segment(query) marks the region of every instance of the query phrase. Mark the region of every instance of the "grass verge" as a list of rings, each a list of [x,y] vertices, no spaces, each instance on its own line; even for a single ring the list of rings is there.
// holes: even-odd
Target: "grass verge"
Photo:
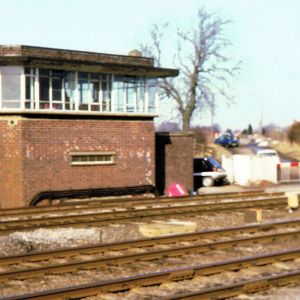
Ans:
[[[278,144],[272,145],[272,149],[273,148],[280,153],[291,158],[295,160],[300,161],[300,145],[293,143],[295,144],[291,144],[288,142],[281,142]]]
[[[194,157],[211,156],[215,157],[220,163],[222,159],[222,155],[229,156],[231,156],[231,152],[227,149],[219,145],[215,144],[211,144],[205,145],[201,144],[197,144],[196,146],[195,153]]]

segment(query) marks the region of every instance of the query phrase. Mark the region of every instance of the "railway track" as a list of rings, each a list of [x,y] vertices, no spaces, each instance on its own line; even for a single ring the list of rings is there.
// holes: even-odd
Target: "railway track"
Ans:
[[[300,257],[300,248],[288,251],[221,261],[214,263],[195,264],[182,268],[161,268],[165,271],[153,273],[151,268],[143,275],[132,275],[136,267],[143,271],[143,266],[162,263],[174,259],[180,260],[184,257],[209,256],[213,253],[224,252],[230,254],[232,249],[252,247],[251,245],[271,245],[290,241],[299,246],[298,239],[300,232],[300,219],[273,223],[258,224],[210,231],[209,230],[187,234],[117,243],[96,246],[57,250],[52,252],[36,253],[13,257],[0,257],[0,286],[6,287],[9,282],[32,281],[53,276],[59,281],[66,276],[74,276],[88,272],[95,274],[109,272],[124,268],[124,272],[128,269],[130,277],[124,278],[114,275],[117,279],[97,281],[102,276],[96,276],[93,283],[85,284],[81,286],[73,286],[40,292],[9,297],[3,299],[75,299],[106,293],[131,293],[134,287],[144,287],[159,286],[163,283],[175,283],[195,280],[199,277],[214,276],[233,270],[238,273],[247,268],[274,264],[276,262],[287,262],[292,261],[296,265]],[[174,217],[242,211],[252,208],[266,209],[283,208],[287,207],[287,198],[281,193],[270,194],[255,192],[254,194],[246,193],[240,198],[236,193],[232,194],[233,198],[229,199],[225,196],[206,198],[199,197],[192,203],[182,205],[183,199],[163,199],[165,207],[151,207],[157,205],[157,199],[152,199],[146,204],[137,201],[124,203],[119,208],[117,200],[113,204],[108,202],[95,206],[93,201],[83,205],[67,205],[46,207],[46,210],[61,207],[64,214],[69,206],[76,215],[60,217],[34,217],[30,220],[6,221],[0,223],[0,233],[9,233],[18,230],[30,230],[42,227],[50,228],[67,226],[80,227],[154,219],[166,219]],[[300,275],[296,272],[288,272],[272,275],[267,278],[264,271],[261,279],[259,274],[256,279],[243,278],[243,282],[236,282],[222,287],[218,284],[218,288],[209,286],[183,293],[178,291],[166,296],[165,299],[205,299],[217,296],[234,296],[246,291],[255,291],[278,284],[284,284],[299,280]],[[85,209],[101,208],[102,204],[102,213],[85,213]],[[125,211],[115,211],[114,206],[118,209],[122,207]],[[22,216],[21,212],[15,211],[16,215]],[[31,211],[26,211],[29,217]],[[62,286],[74,284],[71,279],[71,283]],[[113,211],[107,212],[110,207]],[[160,294],[159,299],[164,299]]]
[[[215,203],[193,204],[187,204],[179,206],[161,207],[141,209],[130,209],[122,211],[115,211],[92,213],[83,213],[79,210],[80,214],[65,216],[44,217],[22,220],[1,221],[0,226],[0,234],[6,234],[15,231],[31,230],[42,227],[47,228],[61,227],[65,226],[80,227],[85,227],[101,225],[105,224],[130,222],[131,221],[155,219],[165,219],[175,217],[208,214],[223,212],[241,211],[252,208],[268,209],[279,208],[283,208],[287,207],[287,198],[283,196],[274,196],[257,200],[255,199],[248,200],[230,201]]]
[[[180,299],[182,300],[187,299],[191,300],[193,299],[197,300],[206,299],[225,299],[247,293],[252,294],[256,292],[264,291],[271,288],[277,287],[282,287],[290,284],[295,283],[299,284],[300,280],[300,270],[293,272],[289,272],[286,274],[267,276],[260,279],[252,280],[245,281],[234,284],[228,285],[218,288],[211,288],[196,292],[182,293],[170,297],[166,296],[161,298],[161,300],[175,300]]]
[[[0,257],[0,267],[8,265],[20,264],[30,262],[50,261],[59,258],[68,259],[68,258],[80,255],[86,255],[114,251],[129,250],[135,248],[145,248],[147,247],[152,248],[157,245],[173,245],[177,243],[188,242],[194,242],[198,240],[203,240],[221,238],[225,238],[229,236],[235,236],[248,234],[252,235],[259,232],[262,233],[284,229],[285,231],[294,230],[291,232],[296,232],[300,226],[300,219],[277,222],[271,222],[262,224],[258,224],[226,228],[222,229],[208,230],[190,233],[180,234],[176,234],[154,238],[140,239],[117,243],[110,243],[84,247],[70,248],[52,251],[39,252],[35,253],[15,256]]]
[[[47,275],[62,275],[68,273],[78,272],[82,270],[95,270],[107,268],[128,264],[165,259],[169,257],[184,257],[191,254],[195,255],[213,251],[228,250],[235,246],[248,246],[257,243],[263,244],[300,238],[300,219],[291,221],[271,223],[263,225],[255,225],[200,232],[162,237],[154,239],[148,239],[88,247],[73,249],[66,249],[58,251],[38,253],[12,257],[4,257],[0,259],[0,282],[6,282],[10,280],[26,280]],[[123,252],[111,255],[98,259],[93,258],[94,255],[111,251],[117,251],[138,248],[142,249],[148,247],[147,251],[140,253],[128,254],[128,251]],[[285,228],[285,232],[266,233],[266,232]],[[54,259],[59,259],[63,263],[52,263]],[[239,235],[252,233],[251,236],[241,237]],[[163,246],[163,249],[158,249],[154,246]],[[216,241],[209,241],[214,238]],[[190,241],[190,245],[185,244]],[[81,260],[84,255],[84,261]],[[66,262],[68,258],[70,261]]]
[[[280,233],[273,239],[284,237],[286,234],[286,237],[294,236],[300,229],[300,219],[296,219],[286,221],[250,225],[220,229],[211,230],[207,230],[190,233],[169,235],[155,238],[149,238],[133,240],[117,243],[110,243],[84,247],[70,248],[52,251],[39,252],[35,253],[15,256],[0,257],[0,267],[12,265],[19,265],[29,263],[45,261],[52,261],[57,258],[62,259],[75,258],[73,257],[84,255],[93,255],[113,251],[127,251],[136,248],[147,248],[154,249],[155,246],[162,245],[167,245],[173,248],[175,244],[187,242],[208,241],[206,240],[218,239],[222,238],[227,240],[220,242],[215,242],[223,247],[235,245],[235,240],[227,242],[228,237],[240,236],[246,234],[252,236],[247,240],[255,242],[257,237],[252,235],[259,233],[262,234],[272,231],[285,230],[284,234]],[[262,235],[257,238],[263,240],[264,235]],[[212,242],[208,248],[214,248]],[[265,237],[267,241],[272,235],[269,238],[267,235]],[[203,244],[200,247],[208,245],[207,243]],[[237,238],[237,242],[242,241]],[[206,251],[205,246],[202,251]]]
[[[8,209],[0,209],[0,217],[5,217],[6,216],[10,218],[26,217],[31,218],[41,215],[55,213],[53,214],[73,213],[91,210],[91,209],[104,208],[113,210],[116,209],[123,209],[134,208],[139,206],[148,208],[157,205],[165,206],[178,205],[188,201],[194,203],[200,202],[201,203],[206,203],[228,201],[236,199],[238,200],[247,199],[247,200],[271,197],[281,197],[285,194],[281,192],[271,193],[266,193],[260,190],[257,191],[214,194],[192,196],[186,197],[164,198],[166,197],[156,198],[126,198],[102,199],[90,201],[74,202],[67,205],[59,204],[61,205],[56,205],[37,207],[31,207]]]
[[[237,273],[244,269],[258,268],[262,268],[262,272],[257,275],[255,280],[248,281],[243,279],[233,285],[227,285],[223,283],[223,286],[218,285],[212,288],[201,289],[196,292],[190,293],[185,295],[185,299],[193,299],[187,297],[194,297],[194,299],[209,299],[211,297],[226,291],[226,295],[223,295],[221,299],[227,296],[233,296],[245,291],[253,292],[274,285],[282,285],[299,280],[300,276],[300,265],[298,262],[298,269],[293,271],[285,271],[280,274],[270,275],[265,276],[264,267],[279,262],[290,262],[294,265],[295,261],[299,260],[300,254],[300,249],[276,252],[271,254],[250,256],[239,259],[234,259],[199,265],[192,265],[188,267],[174,269],[170,270],[123,278],[97,282],[78,286],[63,288],[18,296],[4,298],[4,300],[37,299],[79,299],[85,297],[94,296],[103,293],[108,293],[125,292],[137,287],[159,286],[167,282],[182,282],[191,280],[198,276],[211,276],[225,272],[232,272]],[[174,290],[172,295],[165,299],[172,299],[175,297],[181,299],[183,295],[176,295]]]

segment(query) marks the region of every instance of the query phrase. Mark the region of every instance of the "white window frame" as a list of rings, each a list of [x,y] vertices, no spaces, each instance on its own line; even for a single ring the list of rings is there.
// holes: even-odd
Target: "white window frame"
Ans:
[[[75,84],[74,99],[74,105],[75,111],[79,111],[79,97],[78,82],[78,71],[73,72],[75,73]]]
[[[70,155],[70,163],[72,166],[76,166],[95,165],[111,165],[115,164],[116,158],[116,152],[71,152]],[[76,156],[86,157],[99,156],[107,156],[111,158],[109,161],[101,161],[103,160],[95,161],[73,161],[73,157],[77,157]]]
[[[148,113],[149,101],[149,93],[148,82],[149,78],[147,78],[145,84],[145,101],[144,106],[145,104],[144,111],[146,113]]]
[[[25,102],[26,98],[25,91],[26,85],[25,72],[25,68],[23,68],[22,71],[20,80],[21,84],[20,94],[21,100],[20,98],[21,102],[21,109],[25,109]],[[31,98],[30,101],[31,103]],[[30,87],[31,89],[31,86]]]
[[[40,103],[39,94],[40,90],[39,81],[39,68],[36,68],[35,70],[34,83],[35,95],[34,93],[35,101],[34,99],[35,103],[35,108],[38,110],[40,110]]]
[[[157,86],[156,89],[154,103],[154,111],[149,112],[149,81],[153,78],[134,76],[129,76],[135,78],[133,90],[131,95],[133,98],[132,109],[128,110],[126,94],[127,93],[125,81],[125,75],[123,81],[121,95],[122,93],[122,110],[116,111],[116,92],[114,88],[115,84],[115,75],[113,74],[99,73],[99,90],[98,94],[99,102],[97,105],[97,109],[93,110],[93,102],[91,90],[89,86],[89,95],[88,110],[79,110],[79,94],[78,81],[79,71],[72,71],[74,76],[75,86],[73,92],[73,101],[70,99],[70,108],[66,110],[65,83],[65,78],[62,79],[61,99],[60,103],[62,104],[60,109],[56,109],[62,111],[74,112],[105,113],[113,113],[118,112],[129,114],[133,114],[142,113],[146,114],[151,113],[156,113],[158,109],[158,99]],[[39,68],[30,68],[34,75],[32,73],[32,82],[31,86],[33,97],[33,106],[29,108],[25,108],[26,94],[26,81],[25,66],[21,78],[21,109],[44,111],[40,105],[40,95]],[[53,111],[53,99],[52,91],[53,87],[52,69],[49,69],[49,110]],[[141,79],[143,79],[144,89],[144,94],[143,105],[140,107],[138,103],[137,90],[139,87],[138,85]],[[112,89],[108,91],[109,97],[104,99],[104,91],[101,89],[105,80],[107,87]],[[90,87],[91,81],[91,72],[84,72],[88,74],[88,82]],[[0,85],[0,105],[2,105],[3,100],[1,90],[1,83]],[[1,73],[0,75],[0,84],[1,82]]]
[[[114,74],[111,74],[111,112],[115,112],[115,100],[114,85]]]

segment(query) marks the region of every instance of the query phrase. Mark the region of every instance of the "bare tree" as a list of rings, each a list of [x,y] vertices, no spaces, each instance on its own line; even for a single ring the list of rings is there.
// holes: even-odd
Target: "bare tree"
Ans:
[[[215,114],[215,99],[218,97],[225,97],[228,104],[232,100],[232,96],[229,90],[230,86],[230,81],[236,74],[239,68],[239,63],[236,63],[225,54],[231,44],[224,36],[223,27],[229,23],[229,21],[224,21],[212,14],[207,13],[202,7],[198,12],[197,24],[194,29],[184,32],[177,30],[178,41],[174,57],[174,67],[178,68],[181,74],[176,78],[170,78],[159,80],[160,96],[162,98],[168,97],[175,100],[176,106],[181,118],[183,130],[189,130],[194,113],[201,110],[206,106]],[[157,65],[161,67],[162,59],[162,42],[167,24],[160,26],[154,24],[150,32],[152,45],[142,45],[141,47],[144,54],[154,57]]]

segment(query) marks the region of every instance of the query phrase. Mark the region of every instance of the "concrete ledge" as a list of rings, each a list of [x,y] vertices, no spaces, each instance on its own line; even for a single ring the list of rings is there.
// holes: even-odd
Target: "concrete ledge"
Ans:
[[[196,231],[197,226],[196,223],[192,222],[172,221],[167,222],[159,221],[158,222],[150,224],[143,224],[139,226],[139,231],[143,236],[148,237],[157,237],[163,235],[178,234],[192,232]]]
[[[295,192],[286,192],[285,195],[288,199],[288,207],[292,209],[297,209],[299,206],[299,194]]]

